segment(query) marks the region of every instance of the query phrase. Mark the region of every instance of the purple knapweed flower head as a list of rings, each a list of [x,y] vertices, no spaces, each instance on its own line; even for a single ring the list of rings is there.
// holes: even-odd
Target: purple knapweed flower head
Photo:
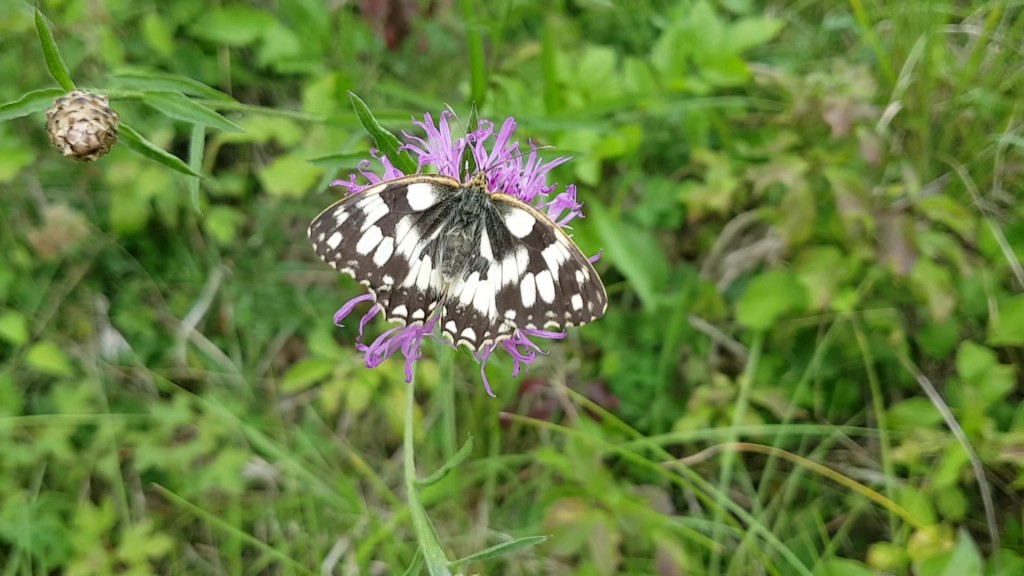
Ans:
[[[556,186],[547,184],[547,174],[571,158],[561,157],[545,162],[539,157],[537,145],[528,141],[529,152],[522,150],[519,142],[512,140],[517,124],[512,117],[507,118],[496,133],[492,122],[481,120],[476,128],[463,138],[453,138],[450,124],[457,119],[454,113],[445,110],[436,123],[428,113],[422,121],[412,123],[424,131],[424,137],[404,133],[409,142],[398,149],[410,152],[417,159],[418,173],[429,167],[433,172],[465,182],[473,175],[463,173],[460,166],[467,151],[472,155],[477,173],[485,174],[489,191],[511,195],[540,209],[559,226],[566,227],[573,219],[582,217],[581,204],[577,201],[575,185],[568,185],[562,193],[555,194]],[[373,368],[400,351],[405,360],[406,381],[411,383],[414,363],[422,357],[421,344],[428,336],[451,346],[445,339],[439,338],[437,328],[439,316],[435,314],[424,323],[390,328],[368,345],[359,342],[356,347],[363,353],[366,367]],[[481,375],[487,394],[494,396],[484,370],[492,354],[500,348],[506,351],[513,360],[513,378],[517,376],[543,352],[535,339],[559,340],[567,335],[563,332],[528,329],[519,329],[510,338],[477,350],[475,354],[481,365]],[[380,164],[382,174],[371,171],[371,160],[360,161],[358,171],[368,183],[358,184],[356,174],[332,183],[356,194],[379,183],[407,175],[393,165],[386,156],[373,149],[370,154]],[[335,314],[334,321],[338,326],[361,303],[374,300],[373,294],[364,294],[349,301]],[[365,325],[380,312],[380,307],[374,304],[360,321],[359,338],[361,342]]]

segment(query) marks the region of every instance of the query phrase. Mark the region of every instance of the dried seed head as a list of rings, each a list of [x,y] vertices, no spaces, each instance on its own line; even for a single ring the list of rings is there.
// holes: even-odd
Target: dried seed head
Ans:
[[[46,113],[48,134],[51,143],[62,152],[64,156],[79,161],[93,161],[107,154],[118,139],[119,115],[110,108],[108,99],[104,96],[78,91],[73,91],[56,100]]]

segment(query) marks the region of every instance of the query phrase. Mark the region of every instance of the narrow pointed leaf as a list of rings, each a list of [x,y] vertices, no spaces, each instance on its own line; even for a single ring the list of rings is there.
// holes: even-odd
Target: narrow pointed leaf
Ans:
[[[201,173],[203,158],[205,150],[205,141],[206,129],[204,125],[200,124],[194,124],[192,132],[189,153],[189,165],[193,172]],[[192,177],[187,179],[187,184],[193,208],[196,212],[201,214],[200,195],[200,177]]]
[[[134,151],[150,159],[160,163],[176,171],[190,176],[201,177],[198,173],[194,172],[187,164],[177,157],[160,148],[148,140],[127,124],[122,123],[119,129],[121,141]]]
[[[243,133],[243,129],[215,111],[202,105],[178,92],[148,92],[143,94],[142,99],[149,106],[171,118],[194,124],[202,124],[211,128],[231,133]]]
[[[456,454],[439,469],[434,473],[424,479],[417,481],[420,486],[429,486],[436,483],[446,476],[450,471],[462,463],[469,455],[473,446],[473,439],[471,435]]]
[[[475,173],[477,169],[475,158],[472,152],[472,148],[468,145],[463,152],[460,162],[459,170],[466,170],[465,175],[467,177]],[[477,105],[473,102],[470,112],[468,121],[464,128],[464,132],[468,134],[476,130],[479,123],[479,117]]]
[[[173,74],[148,71],[144,72],[127,72],[115,74],[113,78],[116,83],[128,89],[150,92],[178,92],[212,100],[221,100],[227,102],[235,102],[234,98],[227,94],[189,77]]]
[[[374,138],[376,148],[389,159],[396,168],[406,174],[414,174],[417,170],[417,165],[407,153],[398,151],[401,144],[400,140],[392,133],[384,128],[377,120],[363,100],[353,93],[349,92],[351,102],[358,118],[369,135]]]
[[[466,557],[456,560],[449,564],[453,567],[473,562],[475,562],[500,557],[522,549],[533,547],[539,545],[548,539],[550,536],[532,536],[520,538],[509,542],[496,545]]]
[[[42,13],[36,8],[35,13],[35,25],[41,44],[45,61],[51,75],[66,92],[75,91],[75,85],[71,79],[70,72],[60,53],[51,30],[46,22]]]
[[[341,153],[333,154],[307,159],[306,161],[325,170],[335,170],[346,169],[355,170],[359,164],[366,156],[365,152],[350,152],[346,153]]]
[[[423,566],[423,559],[421,551],[417,549],[413,559],[409,566],[403,574],[403,576],[412,576],[420,574],[420,572]]]
[[[49,88],[41,90],[30,92],[24,95],[18,100],[0,105],[0,121],[4,121],[26,116],[35,112],[42,111],[48,108],[53,103],[55,99],[66,93],[62,88]]]

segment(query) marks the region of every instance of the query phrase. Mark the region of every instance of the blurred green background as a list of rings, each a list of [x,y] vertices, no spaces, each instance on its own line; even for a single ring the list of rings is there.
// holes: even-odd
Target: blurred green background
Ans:
[[[74,164],[48,145],[42,111],[15,119],[0,112],[0,319],[0,574],[403,574],[416,553],[401,477],[404,373],[400,358],[368,371],[355,349],[356,322],[337,329],[330,317],[361,288],[317,261],[304,235],[310,219],[341,194],[327,183],[350,173],[372,146],[350,104],[349,91],[363,98],[387,129],[414,132],[410,120],[451,106],[465,120],[474,101],[485,119],[517,118],[519,134],[575,157],[551,179],[578,185],[586,214],[574,237],[587,254],[605,250],[598,266],[612,301],[605,319],[577,330],[516,381],[504,354],[487,365],[497,399],[486,396],[473,358],[430,343],[418,367],[417,460],[425,475],[445,462],[470,435],[476,440],[469,460],[420,495],[450,556],[459,558],[520,536],[549,534],[545,544],[461,568],[466,574],[1017,575],[1024,573],[1024,408],[1020,407],[1024,335],[1024,224],[1021,205],[1024,8],[1020,2],[659,0],[403,0],[238,2],[107,0],[39,1],[77,86],[107,94],[124,123],[203,173],[202,183],[119,145],[96,164]],[[30,4],[0,0],[0,103],[57,85],[47,71]],[[227,122],[196,129],[198,110],[217,111]]]

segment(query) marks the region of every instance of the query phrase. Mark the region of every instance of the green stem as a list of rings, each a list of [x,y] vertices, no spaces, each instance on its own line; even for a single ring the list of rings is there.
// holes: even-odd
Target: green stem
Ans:
[[[435,531],[418,497],[416,472],[414,460],[415,396],[414,381],[409,381],[404,428],[404,443],[403,447],[404,465],[404,474],[407,496],[407,502],[413,522],[415,534],[430,576],[452,576],[449,567],[449,561],[441,548]]]
[[[456,428],[456,411],[453,381],[453,369],[454,359],[452,354],[443,354],[439,360],[440,368],[440,379],[441,419],[442,447],[445,461],[451,460],[457,451]]]
[[[466,28],[467,46],[470,69],[471,103],[479,107],[483,107],[487,86],[484,39],[481,30],[481,25],[474,12],[475,4],[474,0],[461,0],[460,5]]]

